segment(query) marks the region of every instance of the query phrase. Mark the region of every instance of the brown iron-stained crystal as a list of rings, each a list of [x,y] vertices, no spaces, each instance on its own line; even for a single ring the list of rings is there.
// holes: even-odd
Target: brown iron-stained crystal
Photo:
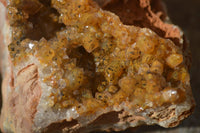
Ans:
[[[119,18],[106,11],[101,10],[94,2],[86,0],[62,0],[52,0],[51,4],[55,9],[49,8],[46,3],[42,3],[37,0],[26,1],[12,1],[8,9],[10,19],[15,30],[13,30],[13,41],[9,46],[10,54],[15,65],[28,59],[30,55],[36,57],[44,65],[42,73],[46,76],[42,79],[45,83],[53,88],[49,103],[52,108],[67,108],[76,106],[79,113],[86,113],[113,105],[120,104],[125,100],[133,101],[135,108],[143,109],[160,106],[168,103],[173,104],[181,102],[185,99],[185,88],[189,83],[189,73],[185,65],[181,49],[174,44],[171,40],[160,37],[150,29],[124,25]],[[78,108],[81,103],[87,109]],[[30,29],[35,31],[37,33],[29,33]],[[32,29],[33,24],[39,29]],[[30,4],[35,6],[29,8]],[[20,7],[25,3],[26,6]]]
[[[3,39],[2,53],[5,67],[4,81],[2,89],[4,101],[0,121],[0,127],[5,132],[49,132],[52,128],[52,132],[89,132],[99,130],[108,131],[113,130],[117,131],[124,130],[129,127],[134,127],[144,124],[152,125],[156,124],[166,127],[171,127],[175,126],[192,112],[194,105],[190,84],[189,65],[190,65],[188,49],[188,45],[184,39],[180,30],[175,26],[171,24],[165,23],[164,15],[162,20],[159,14],[152,11],[158,12],[152,1],[158,2],[161,0],[69,0],[6,0],[7,17],[3,17],[6,21],[3,27],[4,34]]]

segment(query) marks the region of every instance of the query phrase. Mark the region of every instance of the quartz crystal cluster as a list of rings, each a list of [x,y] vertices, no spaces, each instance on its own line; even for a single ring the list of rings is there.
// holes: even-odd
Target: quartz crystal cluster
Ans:
[[[12,41],[8,47],[13,64],[16,65],[27,61],[32,56],[38,59],[38,60],[43,67],[42,71],[43,75],[42,79],[45,84],[52,87],[51,93],[48,100],[48,105],[52,108],[58,109],[76,107],[77,112],[88,114],[100,109],[121,104],[124,101],[132,101],[131,107],[140,110],[151,108],[155,108],[167,104],[175,104],[180,103],[186,99],[186,90],[190,84],[189,82],[190,78],[181,47],[175,45],[171,40],[162,38],[148,28],[143,28],[125,25],[120,21],[119,17],[115,16],[110,12],[101,9],[94,1],[88,0],[23,0],[10,0],[8,8],[8,16],[12,30]]]

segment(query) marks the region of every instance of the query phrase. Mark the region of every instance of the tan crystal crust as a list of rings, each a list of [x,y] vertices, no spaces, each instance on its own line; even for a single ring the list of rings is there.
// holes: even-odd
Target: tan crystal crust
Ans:
[[[42,74],[41,78],[44,83],[52,88],[47,102],[49,107],[55,110],[73,108],[81,115],[89,116],[100,110],[110,107],[117,107],[125,102],[131,102],[125,108],[133,109],[137,112],[154,109],[159,107],[180,104],[186,100],[190,86],[190,76],[188,72],[188,66],[181,46],[175,45],[173,41],[160,37],[150,29],[137,27],[132,25],[124,25],[116,15],[108,11],[101,9],[96,2],[89,0],[49,0],[44,1],[34,0],[10,0],[8,7],[8,16],[12,29],[12,42],[8,46],[12,62],[16,66],[20,65],[34,57],[42,66]],[[155,114],[151,114],[151,117],[158,116]],[[143,117],[137,119],[143,120]]]
[[[13,24],[12,26],[17,29],[12,32],[14,40],[9,46],[11,56],[15,65],[27,59],[29,55],[37,57],[44,66],[43,72],[46,76],[44,80],[48,85],[53,87],[55,92],[52,92],[50,106],[58,108],[67,108],[73,106],[78,106],[83,103],[87,109],[76,108],[82,113],[94,111],[99,108],[102,108],[123,102],[126,99],[134,102],[133,107],[143,109],[159,106],[167,103],[172,104],[185,100],[185,90],[189,84],[189,74],[186,66],[184,65],[182,51],[170,40],[161,38],[149,29],[123,25],[117,16],[114,16],[109,12],[101,10],[96,4],[91,1],[82,1],[78,0],[74,1],[67,0],[63,1],[52,0],[52,5],[61,15],[53,12],[38,1],[31,1],[38,8],[24,9],[20,12],[20,4],[12,3],[9,8],[10,20]],[[49,24],[47,28],[52,28],[52,31],[60,26],[57,22],[65,24],[60,31],[56,32],[56,36],[49,39],[42,38],[38,41],[32,40],[24,34],[16,30],[23,27],[25,33],[29,31],[24,27],[31,25],[31,17],[38,13],[38,15],[43,10],[52,18],[46,18],[53,24],[53,28]],[[45,23],[45,16],[37,15],[38,19]],[[19,26],[19,21],[25,25]]]

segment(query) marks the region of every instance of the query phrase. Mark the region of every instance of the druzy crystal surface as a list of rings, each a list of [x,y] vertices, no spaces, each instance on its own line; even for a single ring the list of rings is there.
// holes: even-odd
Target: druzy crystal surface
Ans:
[[[9,46],[10,55],[15,66],[16,65],[25,62],[32,57],[36,57],[43,67],[42,71],[43,75],[42,81],[52,88],[48,101],[49,106],[56,109],[75,107],[79,113],[91,113],[101,108],[105,108],[109,106],[118,105],[125,101],[132,101],[132,107],[142,110],[148,108],[157,107],[166,104],[174,104],[182,102],[186,98],[185,90],[189,84],[190,79],[187,66],[185,64],[182,49],[174,44],[171,40],[160,37],[150,29],[124,25],[117,16],[107,11],[103,10],[94,2],[90,0],[54,0],[50,1],[28,0],[10,0],[10,4],[8,8],[8,15],[12,28],[13,26],[12,37],[13,41]]]

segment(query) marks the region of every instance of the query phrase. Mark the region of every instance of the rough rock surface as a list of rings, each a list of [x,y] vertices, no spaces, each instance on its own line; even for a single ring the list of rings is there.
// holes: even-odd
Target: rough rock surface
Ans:
[[[161,127],[155,126],[145,126],[138,128],[139,129],[134,132],[141,133],[186,133],[190,132],[195,133],[199,133],[200,131],[200,120],[199,122],[200,116],[200,98],[198,94],[200,94],[200,90],[199,88],[200,84],[198,76],[200,75],[199,66],[200,66],[199,53],[200,48],[199,44],[200,40],[199,35],[200,37],[200,28],[199,24],[200,18],[199,14],[200,10],[199,8],[200,4],[200,1],[196,0],[192,1],[182,0],[164,0],[163,2],[166,4],[168,13],[173,23],[180,26],[183,30],[188,39],[189,41],[190,39],[192,57],[191,76],[191,84],[195,100],[197,105],[196,106],[193,114],[176,127],[167,129]],[[125,131],[126,133],[128,132],[129,133],[129,131]],[[175,8],[178,7],[180,8]],[[184,10],[187,9],[189,10]],[[130,133],[132,132],[131,130]]]
[[[70,114],[64,115],[65,111],[61,112],[52,112],[48,113],[42,112],[36,116],[37,112],[41,111],[44,106],[45,108],[45,101],[40,100],[45,91],[46,86],[42,82],[39,77],[40,73],[38,66],[33,64],[33,61],[28,61],[22,66],[18,66],[14,69],[7,50],[7,46],[10,40],[8,25],[4,25],[4,44],[1,44],[3,52],[4,61],[3,64],[7,66],[2,68],[7,68],[3,70],[3,85],[2,89],[3,95],[3,99],[9,99],[3,101],[3,107],[1,117],[1,129],[5,132],[41,132],[39,131],[54,132],[58,131],[69,132],[88,132],[96,130],[123,130],[130,126],[134,127],[145,123],[150,125],[153,124],[157,124],[166,127],[171,127],[175,126],[192,112],[194,104],[190,88],[187,91],[187,96],[184,102],[177,104],[164,106],[153,109],[148,109],[134,113],[126,109],[127,103],[125,105],[121,105],[118,109],[110,109],[92,116],[88,116],[92,118],[82,118],[72,111],[75,109],[67,112]],[[136,4],[139,11],[136,13],[143,13],[136,17],[124,18],[124,14],[120,14],[119,10],[121,10],[116,4],[121,5],[120,1],[111,4],[107,3],[100,3],[104,6],[103,8],[111,11],[117,14],[125,24],[133,24],[138,26],[150,28],[163,37],[172,39],[178,46],[181,42],[185,48],[184,50],[186,59],[189,61],[187,50],[188,45],[184,38],[182,38],[182,33],[179,28],[175,27],[170,24],[166,24],[161,20],[164,20],[166,16],[162,9],[155,5],[151,7],[149,2],[141,0],[138,4],[135,0],[135,3],[130,5],[129,1],[124,1],[123,9],[127,9],[127,6]],[[56,117],[49,124],[42,127],[39,127],[37,122],[44,121],[51,117]],[[162,19],[160,19],[160,13],[153,13],[159,11],[163,13]],[[39,102],[44,105],[39,107]],[[85,120],[88,120],[88,123],[84,123]],[[130,10],[136,8],[129,7]],[[77,120],[72,120],[73,117]]]

